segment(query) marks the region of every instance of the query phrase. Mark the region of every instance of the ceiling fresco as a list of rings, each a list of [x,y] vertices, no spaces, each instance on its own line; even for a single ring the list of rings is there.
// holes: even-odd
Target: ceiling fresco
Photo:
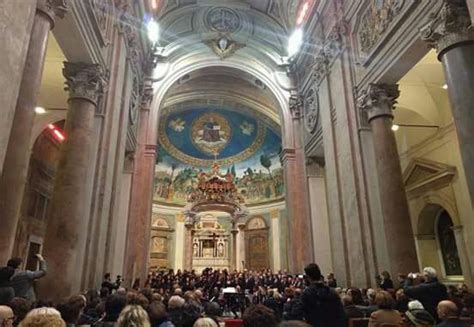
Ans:
[[[281,147],[281,139],[279,127],[264,116],[251,110],[207,106],[202,107],[179,109],[168,111],[160,118],[159,133],[159,148],[155,173],[155,190],[154,199],[159,202],[177,205],[185,205],[188,196],[196,185],[198,172],[209,171],[213,163],[217,160],[223,172],[229,171],[234,175],[236,184],[240,193],[248,204],[256,204],[283,199],[283,177],[279,154]]]

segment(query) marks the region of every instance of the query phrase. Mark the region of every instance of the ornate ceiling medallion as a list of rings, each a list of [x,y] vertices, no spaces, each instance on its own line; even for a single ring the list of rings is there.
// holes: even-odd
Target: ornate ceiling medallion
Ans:
[[[208,27],[213,30],[218,32],[225,33],[233,33],[237,31],[241,26],[241,21],[237,13],[233,10],[228,8],[222,7],[218,7],[210,10],[207,15],[205,20]]]
[[[229,142],[231,138],[231,129],[228,121],[221,115],[217,113],[208,113],[200,116],[192,123],[191,130],[192,141],[198,149],[208,155],[217,156]]]

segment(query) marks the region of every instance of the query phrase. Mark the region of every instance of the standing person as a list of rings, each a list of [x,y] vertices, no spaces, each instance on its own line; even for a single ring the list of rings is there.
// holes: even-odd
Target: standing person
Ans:
[[[19,297],[24,298],[32,302],[36,301],[36,297],[34,289],[34,282],[39,279],[45,276],[47,272],[47,265],[45,260],[41,254],[36,254],[36,258],[38,259],[39,263],[39,270],[35,271],[21,270],[20,267],[23,262],[22,258],[13,258],[8,261],[7,265],[15,270],[15,272],[11,278],[11,285],[15,292],[15,297]]]
[[[337,281],[335,277],[334,273],[329,273],[327,276],[327,285],[332,288],[336,288],[337,286]]]
[[[308,286],[303,292],[301,299],[305,320],[315,327],[345,327],[346,321],[346,316],[340,299],[337,293],[323,283],[320,269],[318,265],[314,263],[312,263],[305,267],[305,274]]]
[[[378,279],[379,287],[384,290],[386,291],[390,289],[394,289],[394,285],[390,275],[388,271],[383,271],[377,279]]]
[[[14,290],[11,286],[11,284],[10,280],[15,271],[12,267],[4,267],[0,268],[0,305],[5,305],[9,303],[14,297],[15,295]]]
[[[105,272],[103,281],[101,285],[102,288],[106,288],[109,290],[109,294],[112,294],[114,289],[115,289],[115,285],[112,283],[111,279],[111,275],[110,273],[106,273]]]
[[[437,310],[436,310],[438,303],[448,298],[447,290],[446,286],[438,281],[436,270],[431,267],[424,267],[423,272],[424,282],[418,285],[414,285],[414,280],[418,278],[418,274],[410,273],[405,283],[404,290],[405,294],[410,298],[420,301],[425,309],[438,321]]]

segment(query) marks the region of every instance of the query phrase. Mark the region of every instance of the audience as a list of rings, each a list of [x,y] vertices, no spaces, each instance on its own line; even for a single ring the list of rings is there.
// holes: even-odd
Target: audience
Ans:
[[[117,327],[150,327],[151,325],[148,316],[147,312],[139,305],[127,305],[122,311],[117,321]]]
[[[468,327],[471,325],[466,322],[460,320],[459,315],[459,309],[453,301],[447,300],[442,300],[437,306],[437,313],[439,318],[442,322],[436,326],[443,327]]]
[[[172,327],[221,326],[229,318],[237,319],[242,318],[243,325],[260,327],[285,326],[347,327],[349,319],[364,319],[368,326],[435,326],[437,316],[442,320],[439,326],[466,326],[466,321],[473,317],[474,297],[465,285],[449,285],[448,289],[436,279],[436,270],[428,267],[423,270],[423,275],[409,274],[402,288],[393,290],[389,273],[383,272],[377,289],[330,287],[336,285],[334,274],[329,274],[326,283],[317,264],[309,264],[305,269],[305,275],[293,276],[285,272],[273,273],[269,270],[234,272],[205,269],[200,275],[193,271],[172,271],[151,273],[145,284],[147,288],[126,289],[119,284],[110,282],[110,274],[106,274],[100,292],[91,290],[83,294],[74,295],[55,305],[40,300],[30,301],[35,298],[31,274],[38,278],[46,272],[45,263],[38,272],[20,271],[21,259],[11,259],[8,267],[0,268],[0,298],[6,306],[0,306],[0,326],[18,326],[39,327],[43,326],[140,327]]]
[[[376,293],[375,299],[375,303],[379,309],[371,314],[369,322],[369,327],[378,327],[390,325],[402,325],[403,321],[401,313],[394,309],[394,302],[392,297],[389,292],[381,290]]]

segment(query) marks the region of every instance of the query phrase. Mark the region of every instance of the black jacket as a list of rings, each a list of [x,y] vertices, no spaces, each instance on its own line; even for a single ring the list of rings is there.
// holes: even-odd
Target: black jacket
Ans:
[[[308,287],[306,288],[301,296],[301,301],[303,306],[303,310],[306,321],[314,327],[345,327],[346,323],[346,316],[340,299],[335,291],[322,283],[313,283]]]
[[[405,283],[404,290],[405,294],[409,297],[413,299],[419,300],[423,305],[426,310],[434,317],[438,319],[436,308],[439,302],[448,298],[447,290],[445,285],[441,283],[436,279],[432,280],[432,281],[413,286],[413,280],[407,279]]]

